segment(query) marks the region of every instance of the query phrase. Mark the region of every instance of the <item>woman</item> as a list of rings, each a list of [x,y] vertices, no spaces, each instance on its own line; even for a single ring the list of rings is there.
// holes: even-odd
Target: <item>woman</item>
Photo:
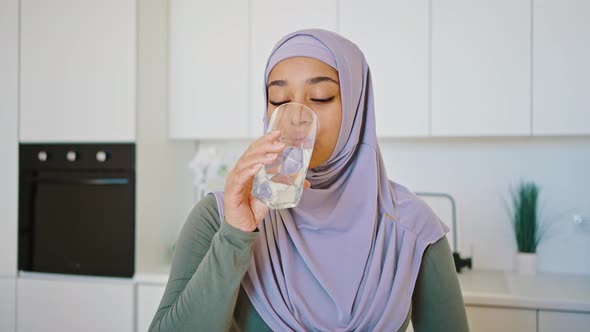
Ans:
[[[256,140],[241,157],[228,175],[224,192],[207,196],[191,212],[179,238],[166,290],[150,328],[154,331],[223,331],[231,329],[245,331],[404,331],[411,317],[415,331],[468,331],[466,315],[448,243],[445,236],[447,229],[428,206],[404,187],[388,180],[376,138],[372,86],[369,68],[362,53],[353,43],[334,33],[322,30],[303,30],[286,36],[276,45],[267,63],[265,85],[268,110],[265,114],[265,130],[272,110],[284,102],[296,102],[309,106],[318,116],[319,128],[305,185],[306,189],[297,208],[270,211],[251,195],[253,177],[263,165],[271,163],[284,146],[279,142],[280,133],[272,132]]]

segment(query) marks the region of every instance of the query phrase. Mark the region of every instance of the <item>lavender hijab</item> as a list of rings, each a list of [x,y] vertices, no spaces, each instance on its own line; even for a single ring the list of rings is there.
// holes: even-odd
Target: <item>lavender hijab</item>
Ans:
[[[254,256],[242,284],[255,309],[273,331],[398,331],[408,315],[412,294],[424,251],[428,245],[442,238],[448,229],[426,204],[404,187],[388,180],[376,137],[372,86],[369,68],[362,53],[356,45],[337,34],[328,31],[314,29],[300,31],[287,35],[277,43],[267,63],[265,86],[270,72],[277,63],[288,58],[300,56],[315,58],[335,68],[339,76],[343,114],[340,132],[334,152],[325,164],[308,171],[307,178],[312,184],[312,189],[305,190],[299,205],[295,208],[271,211],[258,226],[260,233],[254,244]],[[219,212],[223,221],[223,193],[215,192]],[[265,111],[265,131],[268,124]]]

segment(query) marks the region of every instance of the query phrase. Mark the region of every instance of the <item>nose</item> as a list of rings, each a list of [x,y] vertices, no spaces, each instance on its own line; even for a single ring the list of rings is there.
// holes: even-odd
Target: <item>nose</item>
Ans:
[[[313,119],[311,108],[304,104],[298,105],[292,105],[289,110],[289,116],[291,125],[298,127],[303,127],[308,126],[312,123]]]

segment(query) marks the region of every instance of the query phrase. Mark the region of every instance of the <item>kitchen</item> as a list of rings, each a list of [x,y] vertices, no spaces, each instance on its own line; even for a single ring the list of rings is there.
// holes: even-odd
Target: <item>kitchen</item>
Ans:
[[[191,208],[206,191],[220,187],[225,173],[248,143],[262,133],[263,94],[261,80],[267,55],[280,36],[301,28],[316,27],[337,31],[359,44],[372,68],[379,142],[389,177],[417,192],[449,193],[456,202],[456,251],[472,260],[472,269],[464,268],[459,275],[471,331],[581,331],[590,324],[590,200],[588,195],[590,155],[590,65],[586,59],[590,58],[590,5],[578,0],[478,1],[300,1],[297,6],[266,0],[215,2],[173,0],[79,1],[2,0],[0,11],[0,151],[2,155],[0,209],[0,331],[83,330],[146,331],[164,290],[176,239]],[[133,276],[109,277],[28,272],[18,267],[19,198],[19,144],[134,144],[135,192]],[[517,273],[517,250],[509,212],[510,192],[522,179],[536,182],[540,188],[540,216],[554,222],[549,234],[539,244],[534,276]],[[453,225],[447,200],[427,199],[447,225]],[[222,79],[224,89],[210,89],[211,83]]]

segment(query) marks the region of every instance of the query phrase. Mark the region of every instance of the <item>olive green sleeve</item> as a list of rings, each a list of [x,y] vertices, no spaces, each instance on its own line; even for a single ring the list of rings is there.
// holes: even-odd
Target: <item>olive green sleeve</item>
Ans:
[[[412,324],[415,332],[436,331],[444,332],[449,331],[458,332],[469,331],[463,299],[448,240],[444,237],[427,248],[422,261],[412,300]]]
[[[163,297],[148,331],[228,331],[232,323],[232,317],[241,281],[250,263],[253,253],[253,244],[258,232],[244,232],[225,223],[221,224],[214,196],[208,195],[194,207],[187,219],[178,239],[174,255],[169,278]]]

